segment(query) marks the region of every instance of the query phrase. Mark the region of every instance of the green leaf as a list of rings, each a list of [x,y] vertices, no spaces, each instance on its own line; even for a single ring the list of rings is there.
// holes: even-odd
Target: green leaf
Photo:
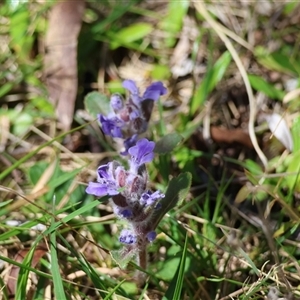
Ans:
[[[138,250],[134,250],[128,253],[124,254],[123,250],[114,250],[109,252],[112,258],[115,262],[121,269],[125,269],[130,261],[136,256]]]
[[[293,120],[293,124],[291,129],[293,141],[293,153],[295,153],[299,151],[300,149],[300,116],[298,116]]]
[[[196,90],[195,94],[192,99],[190,106],[190,110],[191,114],[194,114],[199,107],[201,107],[209,94],[215,88],[217,84],[223,77],[231,61],[231,57],[230,53],[227,51],[222,54],[222,55],[216,62],[212,68],[207,71],[202,82]]]
[[[14,83],[9,82],[7,83],[6,83],[0,87],[0,98],[7,94],[13,87],[14,85]]]
[[[57,249],[56,236],[56,231],[53,231],[50,235],[50,244],[51,264],[51,272],[53,277],[54,293],[56,299],[66,300],[67,299],[65,294],[62,280],[58,263]],[[54,217],[52,220],[52,225],[54,222]]]
[[[173,149],[181,142],[182,142],[183,138],[182,136],[176,133],[170,133],[172,134],[168,134],[162,138],[156,143],[155,147],[154,152],[160,154],[164,154],[172,152]]]
[[[28,29],[30,26],[31,21],[30,18],[30,11],[28,7],[22,6],[11,15],[10,21],[9,28],[11,39],[11,43],[14,49],[18,55],[20,59],[28,59],[32,46],[34,40],[33,35],[28,33]]]
[[[248,185],[244,185],[238,192],[235,198],[235,201],[234,202],[238,204],[241,203],[248,198],[248,197],[251,193],[251,191]]]
[[[106,297],[108,288],[107,284],[108,283],[103,280],[105,275],[100,273],[94,269],[93,265],[89,263],[89,262],[81,253],[81,252],[76,249],[66,240],[64,236],[59,233],[58,232],[58,237],[71,253],[72,256],[77,259],[78,263],[79,263],[80,269],[84,271],[89,279],[91,280],[93,284],[95,289],[97,289],[100,295],[100,299],[104,299]],[[57,300],[59,299],[58,297]]]
[[[70,172],[64,172],[57,178],[55,178],[48,183],[50,184],[48,184],[50,188],[55,188],[61,185],[69,180],[74,178],[82,169],[83,167],[74,170]]]
[[[27,112],[23,111],[25,112],[21,112],[18,116],[18,118],[19,119],[15,120],[13,127],[13,133],[18,136],[20,136],[27,132],[28,131],[30,126],[33,125],[34,120],[32,116],[32,115]]]
[[[178,268],[174,277],[166,293],[163,298],[163,300],[181,300],[182,298],[181,294],[182,294],[183,281],[184,281],[185,266],[187,254],[188,237],[187,233],[186,235],[185,242],[182,254]]]
[[[22,262],[22,265],[26,266],[28,268],[23,268],[23,267],[20,268],[17,283],[15,299],[25,299],[27,298],[27,294],[26,290],[29,273],[29,267],[31,267],[31,263],[35,252],[36,246],[37,245],[33,245],[26,255]]]
[[[297,152],[297,153],[290,155],[291,157],[290,161],[289,159],[289,164],[287,170],[286,175],[284,178],[290,190],[294,191],[295,192],[300,192],[300,151]]]
[[[92,92],[88,94],[87,95],[84,100],[85,108],[90,115],[94,118],[98,118],[97,117],[98,114],[102,114],[106,115],[111,111],[110,106],[110,99],[105,95],[101,93],[97,92]]]
[[[297,68],[299,69],[298,62],[297,64],[294,60],[292,61],[288,55],[278,52],[269,53],[269,51],[263,47],[259,46],[255,48],[254,53],[259,63],[271,70],[273,70],[286,73],[290,75],[298,75]]]
[[[165,65],[157,64],[153,64],[153,69],[151,71],[151,77],[154,79],[159,80],[163,80],[168,79],[171,75],[171,74],[169,66]]]
[[[276,88],[272,85],[267,82],[262,78],[260,76],[252,75],[248,75],[249,80],[251,85],[254,89],[263,93],[269,97],[273,99],[275,99],[282,100],[285,94],[283,91]]]
[[[113,38],[111,44],[111,48],[114,49],[118,48],[120,46],[124,43],[126,44],[131,43],[144,38],[146,36],[151,32],[153,31],[153,27],[151,24],[147,23],[136,23],[120,30],[117,34],[112,34],[110,31],[109,36]]]
[[[122,285],[126,280],[127,279],[124,279],[118,283],[107,295],[103,300],[109,300],[114,298],[113,296],[115,293]],[[126,289],[125,289],[126,291],[128,290]]]
[[[172,178],[169,184],[164,198],[160,201],[161,207],[156,213],[153,217],[153,228],[155,229],[164,215],[178,204],[184,200],[188,193],[190,188],[191,184],[192,177],[190,173],[186,172],[181,174],[177,177],[176,178]]]
[[[4,201],[0,203],[0,208],[4,207],[14,201],[14,199],[10,199],[5,201]]]
[[[167,14],[162,20],[159,26],[163,31],[166,36],[164,45],[169,48],[173,47],[175,45],[177,38],[177,34],[180,32],[184,18],[187,13],[189,6],[189,1],[169,1],[168,4],[168,10]]]

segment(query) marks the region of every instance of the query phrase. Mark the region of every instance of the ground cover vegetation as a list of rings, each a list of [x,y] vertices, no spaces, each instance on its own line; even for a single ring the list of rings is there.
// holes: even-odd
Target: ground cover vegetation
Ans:
[[[130,0],[126,1],[28,1],[6,0],[0,6],[0,299],[205,299],[300,299],[299,167],[300,169],[300,72],[299,35],[300,13],[298,1],[147,1]]]

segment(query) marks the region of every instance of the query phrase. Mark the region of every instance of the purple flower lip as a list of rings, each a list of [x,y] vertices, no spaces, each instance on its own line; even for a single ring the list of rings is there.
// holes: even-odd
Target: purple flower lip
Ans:
[[[89,194],[91,194],[99,197],[108,195],[111,196],[117,195],[121,192],[119,190],[120,188],[115,179],[113,175],[113,169],[121,168],[117,162],[111,162],[107,164],[100,166],[97,171],[97,182],[89,182],[88,186],[85,191]]]
[[[119,194],[119,191],[116,189],[118,188],[115,184],[115,182],[107,180],[103,180],[102,182],[89,182],[88,186],[86,189],[86,193],[100,197],[108,195],[113,196]]]
[[[161,95],[165,95],[167,93],[167,89],[163,86],[163,83],[159,81],[157,82],[152,83],[146,90],[142,97],[139,96],[139,90],[136,85],[136,83],[132,80],[125,80],[122,85],[125,88],[131,93],[131,98],[134,104],[139,105],[143,101],[147,99],[151,99],[152,100],[157,101]]]
[[[151,206],[156,203],[161,199],[165,197],[165,195],[159,191],[157,191],[153,193],[150,191],[148,191],[144,193],[141,195],[140,201],[140,204],[147,207],[147,206]]]
[[[112,118],[106,117],[100,114],[98,117],[102,125],[102,129],[105,135],[109,135],[110,136],[119,138],[123,138],[122,130],[121,129],[123,125],[122,119],[121,121],[117,116],[110,117]]]
[[[134,135],[128,138],[124,141],[124,145],[125,149],[123,152],[119,153],[124,156],[128,155],[128,151],[131,147],[135,146],[136,142],[137,142],[138,136],[139,135],[135,134]]]
[[[147,99],[151,99],[152,100],[157,101],[161,95],[165,95],[167,93],[167,89],[163,86],[162,82],[154,82],[147,88],[143,96],[143,100]]]
[[[130,164],[132,172],[136,173],[138,168],[142,165],[153,160],[154,156],[153,149],[154,151],[155,143],[144,138],[137,142],[135,146],[131,147],[128,151],[131,156]]]

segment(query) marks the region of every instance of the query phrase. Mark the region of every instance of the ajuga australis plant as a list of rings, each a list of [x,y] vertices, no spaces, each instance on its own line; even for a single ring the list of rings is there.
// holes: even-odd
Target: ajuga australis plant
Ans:
[[[139,91],[135,83],[130,80],[125,80],[122,85],[131,93],[126,101],[118,94],[111,95],[110,103],[112,112],[106,116],[102,115],[97,115],[104,133],[116,139],[123,139],[124,149],[121,153],[122,156],[128,157],[128,167],[115,160],[107,163],[98,167],[97,172],[97,182],[89,182],[86,192],[97,197],[108,196],[110,197],[109,201],[116,216],[119,218],[127,221],[127,226],[120,232],[119,241],[125,245],[118,253],[119,261],[127,261],[136,256],[138,264],[142,269],[146,269],[147,265],[147,245],[155,240],[156,236],[156,228],[163,215],[177,204],[179,197],[179,192],[183,190],[186,192],[190,184],[190,177],[182,178],[181,176],[179,184],[173,184],[172,188],[167,190],[167,196],[160,191],[153,191],[148,188],[149,184],[149,179],[146,164],[151,162],[154,158],[155,143],[145,138],[139,139],[139,135],[147,130],[154,102],[158,100],[160,96],[166,94],[167,91],[161,82],[156,82],[150,85],[142,96],[139,95]],[[179,187],[178,191],[174,191],[174,186]],[[187,193],[182,193],[181,197],[185,195]]]

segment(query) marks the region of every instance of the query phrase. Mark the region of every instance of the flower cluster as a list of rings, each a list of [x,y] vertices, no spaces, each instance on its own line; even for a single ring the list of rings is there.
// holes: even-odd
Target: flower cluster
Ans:
[[[101,124],[104,134],[108,135],[114,138],[120,138],[124,139],[124,146],[125,150],[120,154],[127,155],[129,148],[135,145],[138,139],[138,135],[146,131],[148,126],[148,122],[150,118],[154,103],[154,102],[158,100],[160,96],[166,94],[167,91],[161,82],[154,82],[148,87],[142,96],[140,96],[139,91],[134,81],[130,80],[125,80],[123,83],[123,87],[129,91],[129,96],[126,102],[120,94],[114,94],[111,96],[110,103],[112,111],[110,114],[106,116],[99,114],[98,118]]]
[[[99,167],[97,171],[97,182],[90,182],[85,192],[99,197],[107,195],[111,196],[110,202],[117,217],[128,220],[128,228],[123,230],[119,238],[120,242],[129,245],[133,245],[144,248],[146,244],[153,241],[156,236],[151,220],[156,210],[160,208],[159,202],[165,195],[159,191],[153,192],[147,189],[148,176],[145,164],[153,160],[155,143],[144,138],[138,141],[135,146],[130,147],[128,150],[130,157],[129,168],[127,169],[117,161],[113,161]]]

